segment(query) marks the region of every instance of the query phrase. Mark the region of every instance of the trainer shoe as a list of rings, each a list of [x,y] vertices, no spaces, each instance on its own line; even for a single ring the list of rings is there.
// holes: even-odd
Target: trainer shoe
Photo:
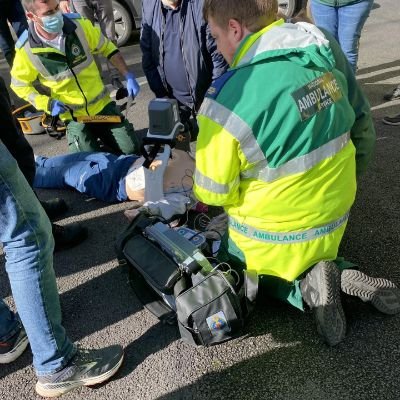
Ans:
[[[28,345],[28,339],[25,331],[22,327],[18,332],[7,341],[5,342],[0,342],[0,364],[6,364],[11,362],[15,360],[24,352]]]
[[[400,99],[400,85],[398,85],[393,91],[384,95],[383,98],[384,100],[389,101]]]
[[[334,263],[329,261],[322,261],[315,265],[301,282],[300,287],[303,299],[309,307],[313,310],[316,322],[318,332],[326,343],[331,346],[336,345],[344,339],[346,332],[346,321],[340,298],[340,271]]]
[[[396,114],[398,115],[392,117],[386,116],[382,119],[382,122],[387,125],[398,126],[400,126],[400,114]]]
[[[387,279],[371,277],[358,270],[347,269],[342,272],[341,279],[341,289],[346,294],[359,297],[362,301],[371,303],[378,311],[387,314],[397,314],[400,310],[400,289],[393,283]]]
[[[64,394],[76,388],[83,386],[89,386],[99,384],[107,380],[117,372],[122,363],[124,355],[122,347],[118,345],[114,345],[109,347],[97,350],[87,350],[79,348],[76,354],[68,364],[63,369],[56,373],[50,375],[40,376],[36,385],[36,392],[43,397],[56,397]]]

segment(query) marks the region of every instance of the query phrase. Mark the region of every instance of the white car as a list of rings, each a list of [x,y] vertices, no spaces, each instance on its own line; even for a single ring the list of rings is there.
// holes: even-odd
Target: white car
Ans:
[[[118,46],[122,46],[128,42],[133,30],[140,29],[141,17],[141,10],[142,0],[113,0],[113,7]],[[307,0],[278,0],[279,4],[279,8],[282,13],[288,17],[292,16],[300,10],[307,2]]]

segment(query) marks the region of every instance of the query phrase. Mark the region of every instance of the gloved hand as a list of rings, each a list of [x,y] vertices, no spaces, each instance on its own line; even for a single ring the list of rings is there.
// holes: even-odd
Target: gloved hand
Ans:
[[[52,100],[50,106],[51,114],[52,116],[56,116],[65,112],[69,110],[68,109],[66,105],[60,101],[58,100]]]
[[[127,87],[128,95],[132,96],[134,98],[137,96],[140,90],[140,87],[133,73],[132,72],[128,72],[125,76],[125,77],[127,81]]]

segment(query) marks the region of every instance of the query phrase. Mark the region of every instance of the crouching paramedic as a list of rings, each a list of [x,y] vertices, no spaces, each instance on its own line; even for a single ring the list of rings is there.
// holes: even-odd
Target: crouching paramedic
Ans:
[[[399,291],[391,281],[368,277],[359,271],[347,269],[342,272],[334,262],[356,192],[356,163],[361,172],[370,159],[375,137],[368,104],[336,42],[334,54],[329,42],[320,30],[308,23],[287,24],[276,18],[276,0],[205,0],[204,13],[219,49],[231,68],[211,85],[198,116],[200,131],[197,142],[194,192],[197,198],[207,204],[223,206],[230,219],[227,248],[231,263],[239,264],[257,272],[263,288],[270,294],[303,309],[303,302],[314,310],[318,331],[329,346],[339,343],[345,336],[346,322],[340,299],[340,291],[369,300],[381,311],[392,314],[400,311]],[[336,65],[343,66],[341,72]]]
[[[129,154],[138,152],[138,144],[132,124],[120,114],[103,83],[93,56],[100,53],[109,59],[112,63],[127,80],[128,95],[136,96],[140,88],[132,72],[129,71],[121,54],[112,42],[103,36],[99,28],[93,26],[89,20],[82,18],[77,14],[61,14],[57,0],[23,0],[29,22],[29,28],[19,39],[16,45],[16,55],[11,73],[12,77],[11,87],[18,96],[29,102],[38,109],[54,115],[59,115],[67,124],[68,143],[70,151],[99,151],[104,145],[110,152]],[[121,117],[121,122],[92,124],[73,121],[70,109],[74,116],[117,115]],[[50,89],[50,97],[39,93],[32,84],[38,78],[41,84]]]

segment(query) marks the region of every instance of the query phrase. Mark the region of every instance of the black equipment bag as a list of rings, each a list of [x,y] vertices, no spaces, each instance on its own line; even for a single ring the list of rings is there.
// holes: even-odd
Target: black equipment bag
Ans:
[[[129,279],[130,284],[139,300],[148,311],[157,317],[160,321],[171,325],[176,323],[176,313],[174,309],[164,301],[161,293],[158,289],[162,289],[164,283],[168,291],[171,282],[177,281],[177,265],[158,247],[147,239],[143,237],[142,233],[146,227],[159,220],[148,218],[142,213],[137,216],[117,239],[115,246],[119,265],[128,267]],[[161,266],[165,267],[162,272],[162,279],[156,273],[154,277],[145,272],[144,276],[142,265],[146,266],[150,266],[150,271],[155,272]],[[167,270],[171,272],[171,278],[169,279]],[[153,286],[146,280],[149,279]]]
[[[166,249],[162,249],[157,243],[145,236],[146,228],[160,221],[156,218],[151,219],[140,213],[116,241],[116,248],[119,264],[128,267],[130,275],[130,282],[135,293],[145,308],[162,321],[169,324],[178,324],[182,339],[190,344],[207,346],[223,342],[237,336],[244,324],[245,318],[251,310],[257,294],[258,280],[257,274],[245,271],[244,276],[240,283],[235,281],[234,275],[229,271],[221,271],[217,266],[209,272],[199,268],[196,273],[182,268],[171,256]]]

